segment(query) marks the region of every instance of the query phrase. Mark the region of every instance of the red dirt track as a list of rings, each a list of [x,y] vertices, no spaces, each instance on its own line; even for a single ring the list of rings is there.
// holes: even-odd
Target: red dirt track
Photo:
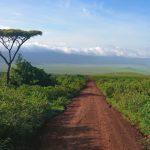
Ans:
[[[39,149],[42,150],[142,150],[139,140],[139,136],[137,130],[133,127],[122,117],[120,113],[113,108],[108,104],[107,104],[103,95],[96,86],[94,81],[90,81],[85,89],[81,91],[80,95],[74,99],[72,103],[68,107],[65,112],[59,115],[47,123],[42,131],[40,139],[40,145]]]

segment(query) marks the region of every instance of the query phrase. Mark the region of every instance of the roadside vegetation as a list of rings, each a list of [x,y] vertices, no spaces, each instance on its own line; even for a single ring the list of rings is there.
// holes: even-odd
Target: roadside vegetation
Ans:
[[[124,114],[124,116],[130,120],[132,124],[136,125],[144,135],[145,136],[145,140],[149,146],[149,150],[150,148],[150,77],[138,74],[131,74],[125,73],[127,74],[110,74],[98,76],[96,78],[97,85],[104,93],[107,97],[107,101],[114,107]]]
[[[17,61],[16,67],[11,70],[11,79],[9,87],[5,85],[5,73],[0,73],[0,150],[27,150],[34,149],[34,140],[40,127],[44,124],[46,120],[65,110],[66,106],[71,102],[71,98],[75,96],[85,85],[86,81],[85,77],[78,75],[73,76],[71,75],[50,75],[46,73],[42,70],[34,67],[28,62],[20,57]]]

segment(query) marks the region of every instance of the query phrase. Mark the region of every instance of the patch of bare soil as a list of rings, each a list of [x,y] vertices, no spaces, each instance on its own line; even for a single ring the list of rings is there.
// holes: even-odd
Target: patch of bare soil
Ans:
[[[72,103],[67,107],[66,111],[48,122],[43,129],[40,138],[40,145],[39,149],[42,150],[141,150],[142,148],[140,144],[139,134],[137,130],[127,121],[122,117],[120,113],[113,108],[106,102],[105,97],[102,93],[96,86],[95,81],[90,81],[85,89],[81,91],[80,95],[78,97],[74,98]]]

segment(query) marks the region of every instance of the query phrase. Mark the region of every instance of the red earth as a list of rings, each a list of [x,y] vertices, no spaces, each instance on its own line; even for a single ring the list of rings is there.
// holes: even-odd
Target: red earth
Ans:
[[[136,129],[125,119],[122,116],[118,111],[113,108],[106,102],[106,98],[103,94],[97,87],[94,81],[89,81],[85,89],[80,92],[79,96],[73,99],[72,103],[68,106],[65,112],[57,116],[51,120],[46,124],[42,130],[40,138],[39,150],[141,150],[142,148],[140,141],[140,135]]]

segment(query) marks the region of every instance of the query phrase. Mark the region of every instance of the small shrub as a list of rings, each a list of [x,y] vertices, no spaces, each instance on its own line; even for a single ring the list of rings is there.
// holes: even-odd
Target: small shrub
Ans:
[[[32,66],[29,62],[25,60],[19,55],[19,56],[16,62],[16,68],[12,68],[11,75],[11,84],[18,86],[22,85],[23,84],[34,85],[38,85],[45,86],[54,85],[55,83],[54,77],[50,75],[49,75],[43,70]]]
[[[109,98],[111,98],[112,97],[115,90],[114,87],[110,86],[108,88],[107,86],[106,93]]]
[[[150,77],[146,76],[123,76],[117,75],[119,76],[111,75],[105,76],[100,76],[96,78],[97,85],[101,88],[108,98],[108,102],[110,103],[120,111],[128,118],[130,119],[132,123],[137,125],[141,131],[143,133],[146,135],[150,135],[150,89]],[[150,142],[147,144],[150,145]]]
[[[54,80],[59,81],[58,85],[53,86],[49,86],[29,85],[22,85],[18,87],[14,87],[0,86],[0,150],[6,149],[11,150],[18,150],[22,149],[27,150],[34,146],[33,141],[39,128],[43,125],[46,119],[50,118],[63,111],[65,108],[71,101],[72,96],[79,92],[84,86],[86,81],[85,77],[81,76],[71,76],[56,76]]]

